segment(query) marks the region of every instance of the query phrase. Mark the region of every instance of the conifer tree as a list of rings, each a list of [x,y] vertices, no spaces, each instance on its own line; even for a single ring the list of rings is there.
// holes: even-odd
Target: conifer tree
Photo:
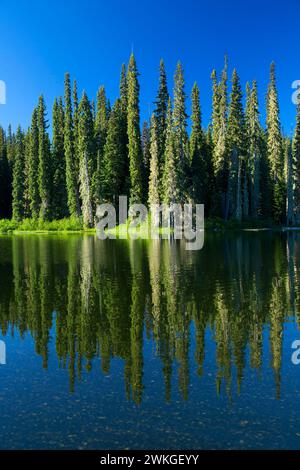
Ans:
[[[29,181],[30,159],[30,151],[31,131],[29,127],[27,131],[27,132],[24,133],[24,156],[25,168],[24,172],[25,176],[24,185],[24,218],[30,218],[31,216],[30,202]]]
[[[165,144],[164,167],[162,185],[163,191],[162,198],[162,202],[165,204],[170,205],[178,202],[178,188],[176,184],[176,161],[175,157],[174,136],[172,113],[171,99],[169,98],[168,102],[167,115],[166,140]]]
[[[120,97],[121,101],[122,109],[125,114],[127,114],[128,91],[128,86],[127,77],[126,66],[123,62],[121,69],[120,84],[119,89],[120,87]]]
[[[10,202],[11,189],[11,185],[10,170],[7,155],[6,136],[4,131],[2,127],[0,127],[0,218],[7,218],[11,215],[10,210],[11,200]]]
[[[11,125],[8,126],[7,137],[7,157],[10,169],[12,174],[13,165],[14,161],[14,143],[15,137],[12,131],[12,129]]]
[[[228,129],[227,133],[228,137],[228,151],[230,156],[228,188],[229,208],[230,213],[238,220],[241,220],[242,216],[242,196],[243,160],[245,153],[245,124],[242,100],[242,93],[238,75],[234,69],[232,77],[232,89],[230,99],[228,122]]]
[[[286,166],[286,185],[287,189],[286,200],[286,222],[288,226],[294,225],[295,219],[294,209],[293,178],[293,162],[292,143],[290,139],[286,138],[284,142],[284,147]]]
[[[293,169],[293,177],[294,197],[293,206],[294,204],[295,218],[295,223],[298,225],[300,222],[300,101],[297,106],[296,126],[295,129],[293,141],[292,155]]]
[[[216,195],[216,191],[214,171],[213,162],[213,151],[212,128],[210,124],[206,131],[202,131],[203,136],[203,140],[204,156],[206,173],[204,193],[205,213],[209,214],[213,213],[213,209],[215,208],[214,202]]]
[[[267,138],[267,134],[265,130],[261,128],[260,151],[261,156],[260,163],[260,191],[260,207],[259,214],[264,218],[270,220],[272,217],[272,189],[270,171],[270,163],[268,157]]]
[[[143,170],[142,174],[143,178],[143,190],[147,195],[148,193],[149,180],[150,172],[150,132],[147,121],[143,121],[142,133],[142,137],[141,135],[142,142],[143,164]],[[161,179],[160,182],[161,184]]]
[[[284,160],[281,129],[279,114],[279,107],[275,74],[275,64],[272,62],[270,70],[270,80],[267,98],[267,147],[271,181],[273,191],[272,198],[272,211],[274,220],[278,223],[282,222],[285,215],[285,198],[286,194],[285,190],[284,171]]]
[[[97,93],[97,104],[95,122],[95,142],[97,151],[99,150],[102,155],[105,142],[107,127],[108,118],[107,103],[106,97],[105,90],[104,86],[101,86]]]
[[[66,181],[68,201],[68,208],[71,216],[76,216],[80,215],[79,199],[77,183],[76,164],[76,153],[74,143],[74,137],[73,122],[72,109],[71,92],[70,77],[69,73],[66,73],[65,78],[65,111],[64,134],[64,144],[66,167]]]
[[[126,155],[124,173],[122,189],[122,195],[129,195],[130,185],[130,173],[129,169],[128,146],[127,121],[127,104],[128,92],[127,77],[126,68],[125,64],[122,64],[119,90],[120,88],[120,95],[122,114],[122,136],[120,142],[120,152],[122,155]]]
[[[15,143],[15,149],[13,171],[12,196],[12,214],[13,220],[17,221],[21,221],[24,215],[24,184],[25,176],[24,172],[25,168],[24,153],[24,136],[20,126],[18,126]]]
[[[138,72],[135,59],[132,52],[129,63],[127,81],[128,88],[127,109],[127,122],[128,144],[129,163],[130,181],[130,204],[141,203],[143,199],[142,188],[142,152],[140,130],[139,99],[139,93]]]
[[[217,146],[219,138],[220,122],[220,101],[218,81],[217,77],[217,73],[215,69],[211,72],[212,88],[212,108],[211,125],[211,129],[212,141],[214,148]],[[218,168],[217,162],[218,164],[217,158],[214,163],[216,173]]]
[[[51,192],[51,183],[50,144],[49,137],[47,131],[46,108],[43,96],[41,95],[39,99],[38,112],[38,144],[39,142],[38,151],[39,160],[38,167],[38,180],[40,203],[39,217],[43,220],[49,219],[51,214],[50,202]]]
[[[167,82],[167,78],[165,70],[164,62],[161,58],[159,70],[159,86],[157,96],[155,103],[155,108],[154,112],[156,117],[158,138],[158,157],[160,172],[164,171],[163,170],[164,163],[163,161],[165,144],[166,132],[166,118],[168,102],[169,95],[168,91]]]
[[[184,88],[185,83],[184,81],[183,70],[180,62],[178,62],[174,78],[174,104],[172,116],[173,120],[174,138],[174,147],[176,163],[176,180],[174,183],[177,187],[178,199],[177,203],[183,203],[188,200],[189,195],[188,174],[188,170],[190,163],[188,151],[187,117],[186,110],[186,96]]]
[[[100,200],[101,186],[101,168],[103,157],[104,147],[106,138],[107,130],[108,116],[107,103],[104,86],[101,86],[98,91],[97,96],[97,109],[96,113],[94,129],[95,139],[95,148],[97,159],[97,166],[93,176],[92,186],[93,194],[93,199],[95,204],[99,204]]]
[[[93,117],[90,103],[85,92],[84,92],[79,105],[79,138],[78,145],[80,160],[79,176],[80,186],[80,194],[82,202],[82,214],[84,225],[90,228],[93,224],[92,187],[91,186],[93,174],[95,170],[94,140]]]
[[[247,147],[247,152],[246,171],[249,175],[250,185],[249,183],[250,201],[250,215],[254,217],[258,217],[260,205],[260,189],[261,155],[261,139],[262,131],[259,119],[259,112],[256,80],[252,82],[252,89],[248,83],[247,86],[247,96],[245,117],[246,125]]]
[[[53,132],[52,147],[52,175],[53,180],[52,187],[52,205],[53,217],[57,219],[62,218],[67,216],[67,201],[66,178],[65,164],[64,143],[64,112],[62,99],[60,97],[59,101],[55,98],[52,116],[53,121],[52,128]]]
[[[79,194],[79,183],[78,179],[79,171],[79,162],[78,141],[78,132],[79,134],[78,125],[79,124],[78,107],[79,106],[78,99],[77,82],[74,78],[73,85],[73,89],[72,93],[73,97],[73,138],[74,158],[75,162],[74,171],[77,181],[77,194]]]
[[[148,204],[151,205],[160,204],[159,187],[159,138],[158,125],[157,118],[152,114],[151,123],[151,138],[150,153],[151,157],[150,162],[149,190],[148,200]]]
[[[225,62],[220,83],[217,82],[217,76],[214,70],[212,74],[213,89],[212,116],[212,132],[213,152],[212,157],[214,172],[214,176],[216,183],[215,207],[212,210],[218,215],[222,215],[223,218],[227,219],[229,210],[228,189],[228,172],[227,143],[227,114],[228,110],[227,85],[227,59],[225,56]]]
[[[124,171],[127,155],[122,145],[123,131],[123,123],[122,104],[119,98],[115,103],[110,114],[108,125],[106,143],[105,141],[103,159],[100,172],[101,176],[101,200],[117,205],[118,201],[118,197],[122,194]]]
[[[197,203],[205,203],[204,196],[205,198],[205,188],[208,182],[207,179],[207,173],[206,162],[204,158],[204,146],[202,129],[201,124],[201,114],[199,96],[199,89],[197,83],[195,82],[192,89],[192,116],[191,114],[192,126],[190,140],[191,175],[191,188],[190,193],[193,201]]]
[[[30,146],[29,150],[28,173],[28,198],[31,217],[35,219],[39,218],[40,199],[38,177],[37,179],[39,164],[39,138],[38,115],[38,108],[35,108],[32,115],[31,125],[30,132]]]
[[[12,191],[13,169],[14,160],[15,146],[15,136],[13,132],[12,133],[12,128],[9,124],[6,139],[6,149],[7,159],[9,170],[9,186],[10,190],[8,196],[8,213],[11,217],[12,213]]]

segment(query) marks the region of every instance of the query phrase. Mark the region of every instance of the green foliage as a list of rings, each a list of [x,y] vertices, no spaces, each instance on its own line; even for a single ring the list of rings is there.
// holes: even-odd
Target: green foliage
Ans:
[[[41,219],[46,220],[50,218],[51,214],[51,209],[50,205],[51,197],[51,173],[50,150],[50,144],[49,137],[47,133],[46,108],[43,96],[40,95],[38,109],[38,155],[39,159],[38,166],[38,181],[40,204],[40,208],[39,215]]]
[[[150,166],[149,189],[148,204],[151,205],[160,204],[159,185],[159,146],[158,127],[157,118],[152,114],[151,125],[151,135],[150,156],[151,154]]]
[[[171,204],[176,202],[177,198],[176,174],[176,167],[174,145],[174,135],[172,115],[172,108],[171,101],[170,97],[168,102],[167,117],[166,140],[165,148],[164,163],[164,168],[162,178],[162,202],[166,204]]]
[[[0,127],[0,217],[6,218],[11,215],[11,172],[7,152],[7,145],[5,133],[2,127]]]
[[[187,125],[186,101],[185,84],[182,66],[178,61],[174,78],[174,103],[172,117],[172,122],[174,134],[173,138],[174,140],[175,164],[176,177],[175,182],[178,203],[183,203],[187,201],[189,196],[188,168],[190,164],[189,157]]]
[[[77,183],[78,179],[76,172],[77,162],[77,157],[74,139],[73,119],[72,112],[71,89],[69,72],[65,74],[65,108],[64,131],[64,144],[66,167],[66,180],[68,203],[68,207],[70,215],[79,215],[80,211],[78,189]]]
[[[216,70],[211,74],[213,91],[211,123],[203,130],[198,87],[196,82],[191,91],[191,130],[188,134],[187,96],[182,65],[178,62],[174,77],[173,101],[169,96],[164,62],[160,60],[158,89],[150,129],[146,120],[140,133],[140,89],[135,58],[132,53],[127,67],[122,65],[120,84],[120,96],[111,108],[103,86],[98,89],[96,104],[89,101],[84,91],[79,105],[76,80],[71,90],[69,73],[65,75],[64,103],[62,98],[55,99],[52,112],[52,139],[50,143],[45,101],[42,95],[33,113],[30,128],[24,133],[19,126],[16,135],[9,126],[6,133],[0,126],[0,218],[6,219],[12,216],[19,223],[26,219],[25,225],[34,225],[37,219],[40,224],[71,216],[75,221],[82,215],[83,225],[88,228],[93,226],[96,206],[102,202],[111,202],[117,206],[119,195],[128,195],[130,203],[205,203],[205,217],[220,217],[237,225],[246,221],[273,219],[274,224],[281,224],[288,220],[289,226],[300,222],[300,105],[297,109],[297,120],[293,141],[284,137],[280,124],[278,99],[274,64],[271,65],[270,80],[267,97],[267,113],[266,130],[261,126],[256,81],[246,87],[246,105],[244,111],[242,90],[237,72],[233,70],[229,102],[228,97],[228,66],[227,57],[219,80]]]
[[[16,133],[15,150],[13,170],[12,197],[12,216],[14,220],[19,221],[21,220],[24,214],[24,184],[25,178],[24,143],[24,136],[20,126],[19,126]]]
[[[294,136],[293,140],[292,155],[293,184],[294,186],[294,202],[293,200],[294,205],[295,219],[298,224],[300,223],[300,103],[298,103],[297,110],[296,124]]]
[[[101,169],[103,161],[104,148],[106,140],[107,134],[107,130],[109,114],[108,106],[105,93],[105,89],[102,85],[98,90],[97,97],[97,110],[95,118],[94,127],[95,150],[97,157],[97,161],[95,170],[92,177],[92,187],[93,201],[95,205],[99,204],[101,199]]]
[[[207,179],[207,164],[204,153],[205,151],[204,144],[204,140],[201,123],[201,113],[200,106],[199,89],[197,83],[195,83],[192,90],[192,113],[191,117],[192,123],[192,127],[190,139],[190,157],[191,161],[190,178],[190,196],[195,203],[205,203],[205,189],[208,183]]]
[[[100,170],[100,175],[101,199],[106,202],[117,204],[118,202],[118,198],[122,193],[123,182],[125,167],[125,163],[127,155],[124,151],[123,140],[123,122],[122,105],[121,100],[117,100],[110,114],[108,125],[107,137],[104,149],[104,155]]]
[[[159,70],[159,86],[157,96],[155,103],[155,109],[154,111],[157,122],[158,148],[158,160],[160,171],[161,172],[163,171],[164,163],[164,154],[166,134],[167,118],[167,111],[169,96],[167,84],[167,78],[165,70],[164,62],[161,58]]]
[[[92,182],[93,176],[96,169],[95,149],[94,140],[94,128],[93,117],[90,103],[85,92],[84,91],[79,107],[79,133],[78,146],[80,158],[79,175],[80,189],[80,193],[82,204],[82,214],[84,223],[87,227],[91,227],[93,223],[93,213]]]
[[[229,213],[238,220],[242,220],[242,185],[243,171],[245,171],[243,164],[243,160],[245,156],[246,147],[245,134],[245,125],[242,101],[242,93],[238,75],[234,69],[232,77],[232,89],[230,99],[227,134],[227,144],[228,152],[230,157],[229,162],[228,197],[229,209]]]
[[[52,199],[51,203],[52,213],[52,217],[56,219],[63,218],[68,214],[67,201],[66,176],[64,144],[64,112],[62,100],[60,97],[59,101],[55,100],[52,113],[53,121],[52,127],[53,131],[51,163],[53,183],[51,189]]]
[[[28,218],[23,220],[19,222],[15,220],[4,219],[0,219],[0,233],[4,233],[16,231],[33,232],[53,231],[53,232],[57,231],[61,232],[68,231],[80,231],[84,230],[82,218],[72,217],[57,220],[47,221],[40,219],[34,219]]]
[[[270,175],[273,193],[272,196],[272,214],[275,221],[279,223],[284,220],[285,210],[285,203],[286,193],[284,177],[284,156],[282,138],[279,111],[278,95],[277,93],[275,73],[275,64],[272,62],[270,70],[270,80],[267,98],[267,148],[270,171]]]
[[[142,129],[142,141],[143,163],[143,169],[142,173],[143,181],[143,192],[147,195],[149,191],[149,187],[150,165],[150,158],[151,160],[150,151],[150,130],[147,121],[144,121]],[[162,175],[162,171],[160,168],[160,172]]]
[[[247,151],[246,168],[249,180],[250,202],[250,215],[257,218],[261,207],[260,202],[260,190],[259,186],[262,173],[262,130],[259,119],[259,113],[257,89],[257,82],[253,80],[252,89],[248,83],[247,86],[247,96],[245,117],[246,127],[246,141]],[[268,182],[264,181],[266,191],[268,187]]]
[[[17,229],[18,225],[18,223],[16,220],[8,219],[0,219],[0,233],[6,233],[11,232]]]
[[[31,125],[30,132],[30,145],[28,159],[28,197],[29,203],[30,213],[33,218],[37,218],[39,214],[40,200],[39,187],[37,175],[38,175],[39,161],[39,138],[38,115],[38,108],[35,108],[32,115]]]
[[[129,163],[130,183],[130,204],[139,203],[143,202],[142,185],[142,151],[140,129],[139,100],[139,91],[140,89],[138,79],[138,72],[135,59],[133,54],[131,54],[128,68],[127,83],[128,88],[127,103],[127,122],[128,144]]]

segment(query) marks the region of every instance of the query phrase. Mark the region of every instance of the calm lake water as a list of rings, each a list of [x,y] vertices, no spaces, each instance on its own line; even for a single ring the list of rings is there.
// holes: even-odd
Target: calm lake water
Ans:
[[[6,364],[0,365],[0,448],[5,449],[78,449],[200,449],[223,448],[248,449],[300,449],[300,366],[292,363],[292,343],[300,338],[300,233],[237,232],[206,235],[203,250],[189,253],[180,242],[156,241],[101,241],[93,236],[68,235],[0,236],[0,338],[6,345]]]

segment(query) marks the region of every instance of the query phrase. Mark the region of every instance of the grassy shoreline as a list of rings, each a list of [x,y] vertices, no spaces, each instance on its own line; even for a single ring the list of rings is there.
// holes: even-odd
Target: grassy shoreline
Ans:
[[[9,219],[0,219],[0,234],[42,234],[61,233],[65,234],[84,233],[96,234],[96,228],[85,228],[81,218],[67,218],[58,220],[48,221],[29,219],[25,219],[21,222],[17,222]],[[279,226],[274,224],[269,220],[249,220],[241,222],[233,220],[227,221],[217,218],[209,218],[205,220],[205,231],[212,231],[216,232],[241,230],[250,231],[273,230],[300,230],[300,227],[288,227],[284,225]],[[128,224],[124,224],[108,230],[106,232],[117,237],[126,235],[128,228]],[[141,237],[146,236],[147,226],[145,225],[131,231],[131,233],[139,233]],[[161,228],[157,230],[160,235],[171,232],[169,229]]]

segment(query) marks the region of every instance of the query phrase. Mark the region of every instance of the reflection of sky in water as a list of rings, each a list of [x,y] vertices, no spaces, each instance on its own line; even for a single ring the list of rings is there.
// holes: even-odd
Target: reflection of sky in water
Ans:
[[[108,373],[102,371],[101,349],[94,352],[88,372],[83,358],[81,381],[76,375],[73,392],[70,392],[70,371],[68,353],[66,361],[58,359],[59,352],[69,347],[56,342],[61,333],[56,328],[54,320],[47,339],[48,349],[47,369],[43,368],[42,354],[37,352],[39,323],[30,325],[33,335],[26,331],[21,339],[19,331],[20,320],[31,323],[26,306],[26,294],[16,308],[7,300],[18,291],[18,275],[23,286],[24,277],[35,276],[28,268],[34,264],[33,252],[38,258],[51,264],[46,276],[45,290],[51,291],[52,306],[47,319],[53,311],[62,311],[67,304],[64,293],[68,286],[68,267],[78,256],[80,276],[77,272],[76,284],[78,292],[85,285],[75,314],[76,318],[87,307],[82,302],[83,294],[96,283],[94,276],[85,278],[90,256],[80,257],[80,244],[75,243],[68,255],[64,254],[65,242],[52,240],[47,248],[45,239],[39,249],[33,244],[26,253],[26,241],[22,246],[20,253],[24,254],[24,264],[16,254],[20,247],[3,251],[0,244],[0,279],[6,271],[5,292],[0,293],[0,311],[1,325],[5,328],[5,319],[11,320],[6,334],[0,337],[6,343],[7,364],[0,366],[0,420],[1,448],[195,448],[300,448],[300,410],[298,403],[300,388],[300,366],[291,364],[292,342],[300,337],[297,324],[289,313],[297,310],[298,275],[297,250],[292,252],[293,266],[286,256],[286,241],[260,238],[255,234],[255,247],[250,239],[251,256],[247,258],[245,241],[242,247],[243,256],[236,259],[233,249],[235,242],[210,244],[208,239],[202,254],[192,254],[198,260],[194,262],[183,253],[176,255],[171,264],[166,252],[158,257],[149,247],[142,251],[129,249],[128,257],[116,247],[106,247],[104,257],[96,262],[97,270],[106,274],[98,285],[103,297],[107,293],[104,279],[113,274],[116,258],[122,267],[122,275],[143,271],[144,287],[139,284],[138,292],[157,292],[156,280],[161,265],[174,267],[168,285],[171,290],[175,276],[180,278],[181,292],[186,292],[190,301],[197,290],[204,291],[199,272],[206,266],[210,288],[220,283],[219,274],[227,277],[224,282],[227,305],[237,307],[231,313],[228,331],[228,313],[219,306],[219,317],[215,308],[209,308],[209,300],[213,303],[211,292],[201,306],[203,311],[200,317],[189,307],[184,310],[187,319],[187,331],[175,331],[182,317],[168,320],[173,329],[177,351],[172,356],[171,395],[167,403],[162,360],[157,352],[157,340],[164,333],[153,333],[153,318],[146,295],[133,296],[136,286],[132,285],[122,315],[135,315],[140,311],[144,312],[142,362],[139,353],[139,328],[131,329],[126,337],[131,343],[129,354],[143,369],[140,405],[127,397],[124,374],[125,359],[119,359],[126,345],[118,344],[118,332],[113,332],[113,316],[109,316],[108,324],[103,326],[111,333],[111,358]],[[249,308],[249,299],[265,313],[262,329],[262,354],[260,371],[251,366],[249,340],[252,323],[244,316],[244,323],[235,323],[235,315]],[[231,346],[231,372],[226,382],[226,361],[221,369],[220,345],[227,333],[232,338],[238,338]],[[205,321],[203,364],[199,366],[199,353],[195,339],[199,328],[199,318]],[[276,272],[279,276],[279,284],[273,287],[273,294],[265,292]],[[252,297],[254,272],[260,284],[255,302]],[[237,363],[243,365],[239,391],[236,357],[240,357]],[[266,264],[255,266],[254,256],[259,252]],[[91,316],[98,301],[91,297],[88,312]],[[238,340],[246,334],[245,347],[237,348]],[[208,264],[208,259],[213,262],[213,255],[219,265],[217,270]],[[180,293],[174,316],[179,315],[181,300]],[[217,377],[223,374],[218,395]],[[112,352],[114,348],[122,351],[119,355]],[[18,320],[15,309],[22,313]],[[59,313],[54,313],[57,323],[59,319]],[[274,343],[270,348],[270,333]],[[171,303],[167,311],[172,314]],[[161,297],[165,296],[166,283]],[[111,248],[111,258],[106,259]],[[116,286],[120,289],[122,278]],[[272,305],[272,317],[268,306]],[[183,348],[187,354],[180,355]],[[280,369],[275,373],[276,363]],[[166,310],[159,313],[165,316]]]

